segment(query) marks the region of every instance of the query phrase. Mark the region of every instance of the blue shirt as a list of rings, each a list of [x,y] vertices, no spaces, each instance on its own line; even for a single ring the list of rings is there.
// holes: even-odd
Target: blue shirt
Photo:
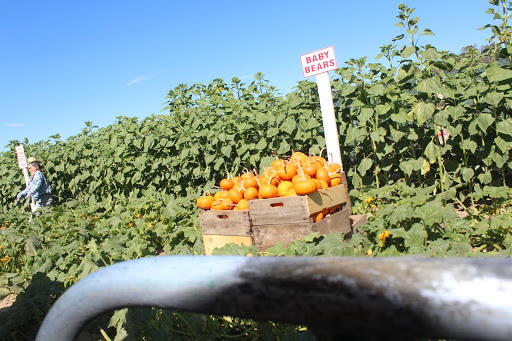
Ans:
[[[34,174],[30,179],[25,189],[16,196],[18,200],[26,196],[31,197],[35,200],[38,200],[42,196],[46,194],[51,194],[51,187],[47,181],[43,174],[39,169]]]

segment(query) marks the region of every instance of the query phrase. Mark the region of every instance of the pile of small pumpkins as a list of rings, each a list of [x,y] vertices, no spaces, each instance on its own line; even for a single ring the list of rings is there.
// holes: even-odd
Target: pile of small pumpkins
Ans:
[[[197,199],[197,207],[206,210],[247,210],[249,206],[248,200],[312,194],[319,189],[326,189],[338,185],[342,182],[341,165],[336,163],[330,163],[325,159],[318,155],[309,156],[302,152],[293,152],[289,159],[277,158],[259,174],[247,171],[240,175],[222,179],[219,184],[220,190],[213,195],[208,193]]]

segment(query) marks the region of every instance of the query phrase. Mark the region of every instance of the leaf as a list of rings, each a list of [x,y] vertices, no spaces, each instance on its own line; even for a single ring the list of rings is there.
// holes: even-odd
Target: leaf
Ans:
[[[420,125],[424,124],[428,119],[430,119],[435,111],[435,106],[433,103],[417,102],[413,107],[412,112],[417,121],[417,124]]]
[[[358,119],[360,123],[366,124],[369,119],[373,116],[374,112],[375,111],[371,108],[362,108],[359,115],[358,114]]]
[[[462,179],[467,182],[471,180],[474,175],[474,170],[472,168],[468,168],[466,167],[462,169]]]
[[[383,96],[385,93],[385,89],[383,84],[375,84],[368,89],[368,94],[375,96]]]
[[[391,126],[390,127],[390,132],[393,139],[393,141],[397,142],[398,141],[406,134],[405,132],[398,130],[397,130]]]
[[[410,176],[412,173],[414,169],[414,166],[415,160],[408,160],[400,162],[400,168],[406,175]]]
[[[497,136],[494,141],[495,145],[499,147],[502,152],[505,153],[512,149],[512,143],[506,141],[499,136]]]
[[[423,175],[427,174],[430,170],[430,164],[427,160],[423,160],[423,164],[421,168],[421,174]]]
[[[497,82],[507,80],[511,78],[512,78],[512,70],[506,69],[504,69],[500,67],[494,62],[493,62],[488,65],[490,66],[485,69],[485,73],[487,77],[490,82]]]
[[[408,231],[404,238],[404,242],[405,246],[411,249],[414,249],[416,254],[420,250],[424,251],[427,237],[427,233],[424,227],[420,224],[414,224],[412,228]],[[412,253],[411,250],[408,251]]]
[[[462,147],[467,150],[469,150],[473,153],[475,153],[475,151],[478,146],[474,141],[470,140],[464,140],[462,144]]]
[[[422,37],[424,35],[435,35],[430,29],[426,28],[421,32]]]
[[[493,106],[497,106],[501,101],[504,97],[504,94],[501,92],[490,92],[485,95],[483,99],[484,101],[485,102]]]
[[[407,46],[409,47],[405,47],[401,52],[401,56],[403,59],[407,59],[408,58],[414,53],[417,51],[417,47],[413,46]]]
[[[437,157],[439,152],[438,147],[432,140],[427,146],[425,150],[425,154],[431,164],[436,162]]]
[[[393,42],[400,40],[404,38],[404,34],[400,34],[402,35],[399,35],[392,39]],[[398,23],[396,24],[395,25],[395,26],[399,26],[403,27],[403,24],[402,23]]]
[[[364,158],[360,163],[358,167],[358,172],[362,175],[364,176],[368,170],[372,167],[373,163],[373,160],[370,158]]]
[[[292,134],[295,130],[297,126],[296,122],[292,119],[291,118],[287,118],[285,122],[281,125],[281,127],[288,135],[292,135]]]
[[[437,59],[438,55],[438,53],[436,49],[434,48],[429,48],[424,51],[421,52],[422,57],[426,60],[429,61],[434,61]],[[425,32],[424,30],[423,32]]]
[[[437,77],[434,77],[430,78],[424,79],[419,82],[417,87],[419,92],[420,91],[430,93],[442,93],[443,91],[440,81]]]
[[[496,124],[496,129],[498,133],[505,134],[511,136],[512,136],[512,119],[507,119],[502,121],[501,121]]]

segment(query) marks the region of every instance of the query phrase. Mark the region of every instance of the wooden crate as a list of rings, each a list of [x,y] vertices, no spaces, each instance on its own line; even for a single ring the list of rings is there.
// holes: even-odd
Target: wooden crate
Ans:
[[[257,199],[249,201],[249,211],[200,211],[200,219],[206,256],[211,254],[212,250],[217,247],[221,247],[229,243],[249,245],[255,245],[260,252],[281,242],[286,246],[292,241],[302,238],[314,232],[318,232],[323,235],[337,232],[341,232],[349,235],[352,231],[352,225],[362,223],[360,217],[355,220],[352,213],[345,175],[342,171],[342,181],[340,185],[319,191],[307,196],[281,197],[269,199]],[[330,208],[337,205],[341,205],[339,211],[326,217],[319,222],[313,223],[312,215],[326,208]]]
[[[283,242],[286,247],[293,240],[300,239],[314,232],[325,234],[336,232],[351,233],[351,208],[348,203],[349,199],[346,184],[343,183],[337,186],[322,190],[306,196],[282,197],[260,200],[249,201],[249,209],[252,226],[252,242],[261,251]],[[312,215],[326,209],[340,204],[340,211],[325,218],[317,223],[313,223]]]
[[[235,243],[239,245],[243,244],[247,246],[252,245],[251,232],[251,223],[248,210],[243,211],[217,210],[210,210],[206,211],[200,211],[199,215],[203,236],[203,242],[206,255],[211,255],[213,248],[221,247],[229,243]]]

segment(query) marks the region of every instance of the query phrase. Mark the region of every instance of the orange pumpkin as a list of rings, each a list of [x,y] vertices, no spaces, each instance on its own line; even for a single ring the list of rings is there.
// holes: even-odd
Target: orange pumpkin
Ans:
[[[277,169],[285,165],[285,160],[281,159],[277,159],[273,161],[272,161],[270,165],[270,167]]]
[[[236,182],[238,183],[235,183],[232,189],[233,189],[239,192],[243,195],[245,191],[245,189],[242,183],[240,182]]]
[[[216,200],[221,199],[225,199],[229,198],[229,194],[228,191],[226,191],[222,190],[224,191],[219,191],[214,194],[214,197]]]
[[[228,191],[229,200],[230,198],[234,204],[237,204],[242,198],[243,200],[243,194],[239,191],[233,188]]]
[[[304,180],[299,180],[295,183],[294,188],[297,195],[305,195],[310,194],[316,191],[317,190],[317,186],[316,182],[312,179],[308,179]]]
[[[219,186],[225,191],[226,191],[230,190],[233,186],[234,184],[232,180],[230,179],[225,178],[220,181]]]
[[[313,221],[313,222],[317,222],[323,219],[324,217],[324,216],[323,212],[319,212],[312,215]]]
[[[329,173],[340,172],[341,170],[341,165],[336,163],[329,163],[329,166],[328,164],[327,168],[329,172]]]
[[[285,195],[286,197],[293,196],[297,196],[297,194],[295,190],[296,189],[291,188],[293,189],[288,190]]]
[[[255,187],[248,187],[244,193],[244,199],[249,200],[253,199],[258,197],[258,189]]]
[[[221,206],[223,199],[218,199],[214,201],[211,205],[211,209],[216,210],[222,210],[222,206]]]
[[[233,209],[236,210],[247,210],[249,208],[248,201],[245,199],[241,199],[238,203],[238,205]]]
[[[198,207],[204,209],[204,210],[208,210],[210,209],[212,204],[215,200],[215,198],[214,197],[210,195],[206,195],[197,199],[196,203]]]
[[[275,185],[269,184],[264,184],[260,186],[258,193],[259,197],[263,199],[268,198],[273,198],[278,196],[278,189]]]
[[[278,195],[282,197],[287,196],[287,194],[289,191],[289,190],[293,189],[294,185],[291,181],[282,181],[278,186]]]
[[[258,183],[256,179],[253,177],[249,177],[245,179],[243,179],[243,182],[242,182],[245,189],[249,188],[250,187],[258,187]]]
[[[289,180],[293,178],[297,173],[297,167],[293,165],[288,163],[283,166],[279,168],[278,167],[277,176],[282,180]]]
[[[330,178],[329,173],[327,169],[323,167],[322,167],[317,170],[316,177],[317,179],[326,181],[328,185],[330,182]]]
[[[228,198],[226,199],[221,199],[221,209],[224,210],[231,210],[233,208],[233,204],[234,204],[232,200]]]
[[[314,155],[310,157],[310,162],[316,163],[317,164],[321,167],[324,167],[327,163],[327,162],[323,157]]]
[[[331,187],[338,185],[342,182],[342,179],[341,174],[337,173],[333,173],[335,174],[331,174],[330,179],[330,183]]]
[[[303,173],[308,175],[313,178],[314,177],[316,176],[316,173],[319,167],[315,163],[309,162],[302,167],[303,171]]]
[[[308,161],[309,157],[305,154],[301,152],[293,152],[290,158],[291,161],[296,162],[300,165],[301,164],[303,164]]]
[[[311,178],[309,175],[305,174],[298,174],[292,178],[291,182],[295,184],[299,181],[312,179]]]

